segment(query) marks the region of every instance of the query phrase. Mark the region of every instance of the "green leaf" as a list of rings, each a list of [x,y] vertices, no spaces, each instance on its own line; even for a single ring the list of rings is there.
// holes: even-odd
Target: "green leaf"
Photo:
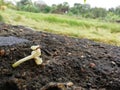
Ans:
[[[86,1],[87,0],[84,0],[84,4]]]

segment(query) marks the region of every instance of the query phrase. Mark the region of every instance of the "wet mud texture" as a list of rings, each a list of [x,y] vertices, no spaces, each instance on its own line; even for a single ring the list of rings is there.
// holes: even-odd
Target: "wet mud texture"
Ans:
[[[22,26],[17,26],[9,25],[2,23],[0,23],[0,37],[15,37],[11,39],[14,40],[14,43],[9,39],[7,44],[4,45],[0,43],[0,90],[120,90],[120,47],[93,42],[93,41],[85,39],[80,39],[57,35],[43,32],[36,32],[30,28]],[[12,68],[11,65],[18,60],[27,56],[31,54],[31,49],[29,48],[33,45],[41,45],[42,57],[44,63],[41,65],[37,66],[33,59],[26,62],[15,68]],[[18,40],[14,39],[17,38]]]

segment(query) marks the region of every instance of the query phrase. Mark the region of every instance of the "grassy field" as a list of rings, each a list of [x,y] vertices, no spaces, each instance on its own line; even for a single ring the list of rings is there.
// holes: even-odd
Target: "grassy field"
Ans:
[[[23,25],[28,26],[35,29],[35,30],[51,32],[52,33],[67,35],[74,37],[85,38],[87,38],[95,41],[102,42],[106,43],[120,46],[120,24],[107,22],[99,21],[100,20],[86,19],[82,18],[73,16],[62,15],[50,14],[34,13],[19,11],[9,10],[5,10],[7,11],[0,11],[0,15],[3,17],[5,22],[10,24],[19,25]]]

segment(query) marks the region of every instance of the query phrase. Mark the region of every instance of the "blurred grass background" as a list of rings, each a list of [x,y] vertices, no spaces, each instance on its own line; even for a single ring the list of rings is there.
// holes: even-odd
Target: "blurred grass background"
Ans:
[[[72,16],[65,15],[51,14],[36,13],[20,11],[10,10],[12,9],[8,9],[4,11],[0,11],[0,21],[3,21],[10,24],[18,25],[22,25],[30,27],[38,31],[44,31],[57,34],[61,34],[70,36],[75,37],[82,38],[86,38],[99,42],[107,43],[110,44],[120,46],[120,24],[111,22],[106,22],[96,19],[88,19]]]

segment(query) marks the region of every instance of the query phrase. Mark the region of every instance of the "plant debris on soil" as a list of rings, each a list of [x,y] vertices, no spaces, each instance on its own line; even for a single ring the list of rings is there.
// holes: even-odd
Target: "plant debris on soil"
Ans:
[[[120,47],[99,43],[86,39],[81,39],[75,38],[59,35],[42,32],[38,32],[30,28],[18,25],[19,26],[4,24],[6,23],[0,23],[0,90],[120,90]],[[36,65],[36,63],[32,60],[27,61],[21,64],[17,67],[16,68],[12,68],[12,64],[21,59],[29,55],[30,55],[31,51],[33,51],[29,48],[33,45],[40,45],[41,47],[43,63],[42,65]]]

